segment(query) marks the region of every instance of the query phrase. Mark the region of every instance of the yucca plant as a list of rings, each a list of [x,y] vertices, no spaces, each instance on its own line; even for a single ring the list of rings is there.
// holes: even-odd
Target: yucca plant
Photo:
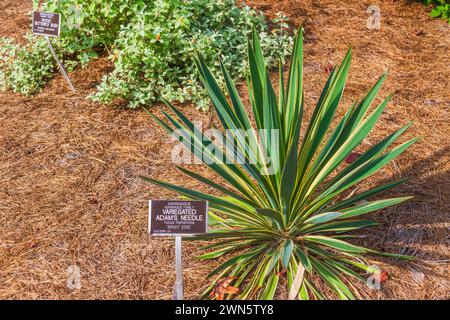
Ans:
[[[165,101],[171,112],[161,110],[167,120],[162,120],[150,113],[157,123],[171,133],[175,130],[182,132],[182,142],[192,152],[203,155],[203,162],[222,179],[220,183],[180,167],[183,173],[215,189],[224,196],[216,196],[149,178],[145,180],[176,192],[187,198],[209,200],[211,228],[209,233],[194,238],[217,240],[204,248],[211,250],[200,259],[229,258],[209,274],[218,280],[227,279],[227,284],[240,288],[238,299],[270,299],[275,296],[280,278],[285,276],[290,298],[311,299],[322,299],[326,297],[315,285],[319,278],[342,299],[354,299],[356,289],[349,284],[352,279],[365,281],[361,273],[370,269],[364,258],[364,254],[379,254],[401,258],[408,257],[383,253],[348,242],[354,235],[350,232],[377,225],[372,220],[360,219],[362,215],[406,201],[411,197],[402,197],[373,200],[375,196],[404,182],[399,180],[358,193],[349,193],[351,187],[373,174],[407,149],[417,138],[412,139],[387,150],[408,127],[410,123],[390,135],[363,153],[352,163],[345,165],[345,160],[370,132],[391,98],[369,109],[387,75],[383,74],[362,100],[351,105],[342,118],[333,126],[333,120],[343,93],[352,54],[350,49],[340,66],[332,71],[308,124],[303,124],[304,99],[303,94],[303,31],[299,30],[296,35],[286,87],[284,83],[281,62],[279,70],[279,92],[278,99],[271,83],[258,38],[254,32],[248,44],[249,71],[247,83],[254,119],[250,118],[226,69],[222,67],[228,96],[223,92],[200,56],[197,60],[199,73],[223,128],[232,132],[225,140],[235,139],[236,143],[221,145],[211,139],[196,136],[194,124],[170,103]],[[232,163],[219,161],[224,154],[233,154],[243,161]],[[216,287],[216,281],[203,293],[206,298]],[[271,158],[270,166],[280,170],[270,170],[265,158]],[[240,136],[243,131],[251,133],[246,139]],[[248,161],[256,156],[257,161]],[[216,151],[211,153],[212,144]]]

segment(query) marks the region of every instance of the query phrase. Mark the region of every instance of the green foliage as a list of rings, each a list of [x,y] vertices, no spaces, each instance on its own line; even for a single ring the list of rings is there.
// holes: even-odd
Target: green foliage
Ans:
[[[423,0],[424,5],[433,5],[433,8],[431,12],[430,11],[430,16],[434,18],[439,17],[440,17],[450,23],[450,2],[447,1],[449,0]]]
[[[5,38],[0,40],[0,89],[4,89],[10,88],[25,95],[30,95],[34,93],[45,84],[47,80],[51,78],[55,69],[53,63],[42,63],[42,61],[51,61],[52,57],[45,40],[29,36],[25,38],[27,42],[25,45],[19,45],[15,43],[10,39]]]
[[[250,26],[255,25],[262,40],[262,47],[268,58],[269,65],[273,65],[280,58],[285,58],[292,40],[286,31],[285,18],[280,15],[274,22],[275,28],[269,32],[264,16],[248,6],[237,7],[234,0],[112,0],[46,0],[40,10],[62,13],[62,32],[60,38],[52,40],[56,50],[64,61],[65,66],[71,71],[79,65],[84,66],[93,58],[106,51],[114,64],[114,70],[104,77],[96,92],[91,96],[94,100],[108,103],[120,98],[128,102],[130,107],[152,104],[159,97],[182,102],[192,100],[201,108],[206,108],[205,93],[198,80],[192,56],[196,50],[204,53],[205,60],[216,75],[220,67],[215,63],[220,52],[234,79],[245,72],[246,34],[242,30],[248,30]],[[8,64],[2,63],[0,68],[3,78],[3,87],[10,87],[15,91],[25,94],[32,94],[40,90],[48,78],[48,73],[43,77],[41,71],[30,68],[22,70],[23,74],[19,82],[9,77],[13,72]],[[33,66],[38,64],[46,70],[54,70],[54,63],[49,55],[40,55],[45,42],[41,38],[28,36],[31,40],[26,50],[33,53],[26,55],[16,55],[19,64]],[[5,40],[10,44],[2,50],[6,56],[10,56],[8,49],[15,51],[22,51],[19,44],[14,44],[9,40]],[[35,80],[31,84],[24,83],[31,78]],[[15,87],[10,84],[16,82]]]
[[[287,82],[285,86],[280,65],[280,92],[277,98],[271,82],[258,37],[255,31],[248,45],[250,71],[248,75],[249,99],[253,110],[254,125],[243,104],[225,66],[222,74],[227,84],[227,98],[201,57],[197,61],[199,73],[224,130],[230,129],[233,135],[227,134],[223,143],[203,137],[199,137],[192,122],[168,101],[169,112],[163,111],[165,121],[150,113],[154,120],[171,134],[182,131],[182,143],[192,152],[202,155],[203,162],[225,182],[220,184],[180,166],[182,172],[216,190],[225,196],[215,196],[150,178],[143,179],[189,198],[209,201],[211,230],[208,234],[196,236],[195,239],[213,239],[218,240],[204,248],[213,250],[200,258],[207,259],[229,257],[209,274],[214,277],[232,279],[234,287],[242,287],[238,298],[272,299],[276,293],[281,274],[285,273],[290,296],[302,299],[321,299],[325,297],[313,282],[319,277],[340,299],[353,299],[356,288],[348,284],[353,280],[366,281],[357,271],[365,272],[370,269],[364,259],[364,254],[379,254],[401,258],[409,257],[383,253],[348,242],[353,238],[351,231],[362,230],[377,224],[361,216],[406,201],[411,197],[403,197],[373,200],[375,196],[400,184],[403,180],[381,185],[363,192],[351,189],[358,183],[372,175],[408,148],[417,138],[409,140],[395,147],[390,147],[411,124],[404,126],[371,147],[350,164],[343,166],[344,161],[372,130],[391,97],[387,97],[379,106],[371,107],[387,74],[381,76],[364,98],[359,102],[352,104],[335,126],[331,125],[342,96],[352,55],[350,49],[339,68],[333,70],[324,88],[309,123],[303,117],[304,102],[303,89],[303,34],[299,32],[295,41]],[[236,163],[222,160],[223,153],[247,160]],[[214,292],[215,282],[205,291],[204,298]],[[241,132],[249,132],[248,140],[240,137]],[[276,164],[274,173],[268,169]],[[265,135],[276,131],[277,135]],[[252,143],[259,138],[259,144]]]
[[[205,101],[200,98],[206,96],[199,83],[192,57],[195,50],[203,53],[206,61],[216,75],[220,66],[212,63],[218,59],[219,51],[223,55],[225,64],[229,67],[233,77],[242,74],[247,66],[241,62],[245,60],[246,36],[241,30],[248,30],[254,23],[258,27],[264,40],[263,47],[267,53],[277,52],[278,47],[287,48],[289,41],[287,35],[267,35],[262,17],[249,7],[239,8],[233,5],[233,1],[224,1],[196,0],[181,5],[176,1],[156,1],[145,10],[138,12],[120,32],[113,51],[115,70],[103,80],[98,93],[93,96],[96,100],[108,102],[117,97],[126,98],[132,107],[141,104],[148,104],[160,96],[168,100],[184,101],[195,100],[200,108],[206,107]],[[285,49],[279,55],[269,54],[272,66],[277,58],[287,56]]]

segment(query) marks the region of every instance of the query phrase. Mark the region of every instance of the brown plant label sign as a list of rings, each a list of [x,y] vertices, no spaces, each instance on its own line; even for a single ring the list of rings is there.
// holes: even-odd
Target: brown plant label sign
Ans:
[[[34,34],[47,36],[54,37],[59,37],[60,33],[60,24],[61,20],[60,18],[60,14],[54,13],[50,13],[34,11],[33,12],[32,30]]]
[[[149,233],[152,235],[190,235],[207,233],[208,204],[207,201],[193,200],[194,201],[172,200],[150,200],[149,205]]]

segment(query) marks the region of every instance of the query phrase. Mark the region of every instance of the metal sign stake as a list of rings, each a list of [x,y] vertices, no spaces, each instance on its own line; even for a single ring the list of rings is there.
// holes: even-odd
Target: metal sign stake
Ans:
[[[184,300],[184,286],[182,270],[182,240],[183,236],[206,234],[208,231],[208,202],[203,200],[149,200],[148,230],[150,235],[163,236],[170,236],[175,238],[175,255],[176,277],[173,289],[172,300]]]
[[[76,92],[76,91],[64,67],[58,58],[56,53],[54,49],[48,36],[45,36],[45,38],[55,61],[56,61],[60,71],[63,76],[64,77],[68,84],[70,89],[74,92]]]
[[[183,294],[184,296],[184,288],[182,272],[182,237],[178,235],[176,236],[175,237],[175,246],[176,274],[176,279],[174,287],[174,300],[182,300],[184,299]]]

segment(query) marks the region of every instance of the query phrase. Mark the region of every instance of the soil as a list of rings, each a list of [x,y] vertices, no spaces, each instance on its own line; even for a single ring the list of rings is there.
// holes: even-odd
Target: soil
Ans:
[[[174,280],[174,241],[170,238],[150,237],[147,233],[148,199],[153,198],[170,198],[176,195],[143,182],[137,176],[141,174],[207,191],[211,190],[181,175],[170,161],[172,144],[164,132],[141,110],[128,110],[94,103],[86,98],[110,67],[107,58],[101,58],[70,74],[77,91],[74,95],[68,89],[62,77],[58,75],[35,97],[26,97],[10,92],[0,93],[0,213],[0,299],[171,299]],[[354,57],[340,113],[353,101],[360,98],[385,70],[389,68],[389,77],[381,93],[382,97],[394,92],[393,100],[374,131],[364,142],[367,147],[411,120],[416,121],[403,140],[416,136],[423,138],[394,162],[362,184],[359,188],[402,177],[409,177],[410,181],[390,193],[394,195],[414,195],[414,200],[372,215],[382,225],[369,232],[360,240],[364,245],[391,252],[413,254],[418,260],[403,264],[389,259],[374,259],[373,263],[389,274],[380,291],[360,286],[364,299],[450,299],[449,232],[450,228],[449,121],[450,94],[450,48],[449,25],[444,21],[428,17],[429,9],[419,3],[406,1],[380,0],[376,2],[381,11],[381,29],[367,29],[369,1],[260,1],[247,1],[273,18],[278,10],[287,14],[293,26],[303,25],[306,31],[305,50],[305,89],[307,114],[311,111],[326,80],[329,66],[339,63],[349,46],[353,47]],[[195,300],[210,281],[204,278],[219,262],[202,262],[195,258],[201,252],[197,243],[184,243],[184,269],[186,298]],[[30,27],[31,0],[0,0],[0,35],[20,38]],[[214,113],[197,111],[188,105],[183,108],[190,118],[207,122],[216,121]],[[67,282],[72,266],[80,267],[80,289],[68,289]],[[286,298],[282,290],[277,297]],[[192,167],[203,172],[201,165]]]

